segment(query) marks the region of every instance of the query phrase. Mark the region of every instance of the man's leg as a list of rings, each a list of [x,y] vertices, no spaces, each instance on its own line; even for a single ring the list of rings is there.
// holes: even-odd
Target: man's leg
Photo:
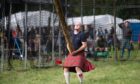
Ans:
[[[124,41],[122,43],[121,55],[120,59],[123,60],[124,59],[124,55],[126,44],[126,40],[124,38]]]
[[[129,40],[128,43],[128,54],[127,61],[130,57],[130,53],[133,45],[129,43],[131,42]]]
[[[70,76],[69,69],[68,68],[64,68],[64,75],[66,83],[66,84],[70,84]]]
[[[83,84],[83,74],[82,70],[78,67],[75,67],[77,74],[77,76],[80,82],[80,84]]]
[[[122,48],[121,53],[121,55],[120,59],[122,60],[124,57],[124,50],[126,49]]]

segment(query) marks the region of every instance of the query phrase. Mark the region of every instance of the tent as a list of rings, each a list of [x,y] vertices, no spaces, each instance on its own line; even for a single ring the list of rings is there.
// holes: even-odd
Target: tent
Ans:
[[[124,21],[129,21],[131,23],[140,23],[140,20],[138,19],[128,19]]]
[[[57,18],[56,14],[52,13],[51,12],[42,10],[41,13],[41,19],[40,16],[40,11],[36,11],[28,12],[27,21],[27,26],[30,27],[31,26],[36,27],[40,27],[40,23],[41,23],[41,27],[45,27],[48,26],[48,21],[50,17],[50,26],[54,26],[58,25],[58,16]],[[24,28],[25,12],[17,12],[19,13],[12,14],[11,17],[11,27],[14,28],[17,26],[17,22],[21,28]]]
[[[114,22],[114,16],[107,14],[103,15],[96,15],[95,18],[95,23],[97,26],[98,28],[99,26],[102,27],[102,26],[105,27],[107,25],[113,24]],[[75,17],[69,18],[67,20],[67,24],[69,25],[73,25],[74,23],[81,22],[82,23],[83,21],[83,24],[94,24],[94,16],[93,15],[91,16],[84,16],[83,18],[79,17]],[[118,24],[124,21],[120,18],[116,17],[116,23]]]
[[[67,20],[67,24],[69,25],[73,25],[78,22],[82,22],[81,23],[83,22],[84,25],[90,25],[88,24],[93,25],[95,25],[96,30],[97,29],[100,28],[110,30],[113,25],[114,27],[114,16],[107,14],[103,15],[99,15],[93,16],[94,15],[90,16],[84,16],[83,18],[79,17],[68,18]],[[122,39],[122,32],[121,28],[119,28],[118,24],[123,22],[123,19],[116,17],[116,32],[118,39]],[[94,20],[95,17],[95,21]],[[95,22],[95,24],[93,23]]]
[[[95,21],[95,25],[98,29],[100,27],[104,28],[108,28],[108,25],[110,29],[110,25],[111,27],[114,23],[114,16],[107,14],[104,15],[95,15],[97,16],[90,15],[92,16],[77,17],[68,18],[67,20],[67,24],[69,25],[73,25],[78,22],[82,22],[81,23],[83,22],[84,25],[94,24],[94,19]],[[123,21],[123,19],[116,17],[116,24],[122,23]],[[95,17],[95,20],[94,18]]]

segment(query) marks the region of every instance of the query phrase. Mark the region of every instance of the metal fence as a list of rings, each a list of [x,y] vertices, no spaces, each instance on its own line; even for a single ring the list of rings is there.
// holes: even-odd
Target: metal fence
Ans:
[[[13,2],[9,3],[9,12],[7,17],[5,17],[5,7],[3,7],[2,17],[1,22],[1,29],[0,33],[1,43],[1,56],[0,67],[1,71],[5,70],[6,69],[11,69],[18,66],[19,69],[29,69],[30,66],[41,67],[43,67],[55,65],[55,60],[58,59],[63,59],[67,55],[67,51],[65,41],[60,29],[59,20],[58,16],[55,13],[55,9],[53,4],[43,3],[34,3],[36,4],[29,3],[25,3],[24,2],[22,11],[16,12],[14,10],[17,6]],[[139,13],[140,5],[135,3],[127,4],[125,4],[122,0],[122,4],[120,1],[118,2],[114,0],[111,4],[107,3],[98,4],[96,0],[91,0],[91,3],[81,0],[77,3],[73,3],[72,1],[66,0],[62,4],[66,19],[69,28],[73,28],[74,23],[79,22],[83,23],[83,29],[86,33],[88,30],[89,36],[88,40],[89,46],[87,49],[90,53],[91,57],[95,57],[93,55],[94,51],[93,51],[96,46],[96,40],[98,36],[97,33],[98,30],[106,31],[109,31],[105,33],[110,33],[112,27],[116,30],[115,34],[113,36],[114,41],[112,46],[116,46],[110,51],[110,56],[117,61],[119,58],[121,49],[119,50],[118,51],[120,44],[121,46],[121,42],[118,44],[117,38],[121,41],[122,39],[122,35],[121,30],[118,26],[118,23],[119,24],[125,20],[129,21],[133,32],[132,34],[132,38],[134,41],[134,49],[132,52],[135,56],[131,57],[136,60],[139,54],[140,54],[138,49],[138,40],[140,32],[140,23],[139,18],[140,20]],[[104,37],[107,38],[107,35]],[[117,4],[121,4],[120,6]]]

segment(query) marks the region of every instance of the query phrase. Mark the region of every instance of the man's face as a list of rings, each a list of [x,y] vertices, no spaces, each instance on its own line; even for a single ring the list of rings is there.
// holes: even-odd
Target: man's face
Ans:
[[[127,22],[125,22],[124,25],[126,27],[128,27],[129,23]]]
[[[74,30],[80,30],[81,28],[81,24],[79,23],[75,25]]]

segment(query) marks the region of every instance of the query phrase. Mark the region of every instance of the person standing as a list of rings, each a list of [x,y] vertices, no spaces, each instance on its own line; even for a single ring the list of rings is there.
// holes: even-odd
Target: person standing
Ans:
[[[87,61],[85,56],[84,54],[84,50],[87,46],[86,37],[82,31],[81,32],[81,27],[82,27],[81,23],[77,23],[74,28],[74,30],[72,36],[72,41],[74,49],[72,53],[68,54],[68,55],[65,60],[63,65],[64,69],[64,75],[66,83],[66,84],[70,84],[70,72],[76,72],[77,74],[77,76],[80,82],[80,84],[83,84],[83,72],[87,72],[94,69],[94,67],[88,60]]]
[[[131,47],[131,42],[132,32],[130,28],[130,23],[127,21],[125,21],[125,22],[119,25],[123,32],[123,37],[121,51],[121,55],[120,59],[122,60],[126,60],[124,58],[124,53],[126,48],[128,51],[128,55],[127,59],[131,58],[130,57]]]

